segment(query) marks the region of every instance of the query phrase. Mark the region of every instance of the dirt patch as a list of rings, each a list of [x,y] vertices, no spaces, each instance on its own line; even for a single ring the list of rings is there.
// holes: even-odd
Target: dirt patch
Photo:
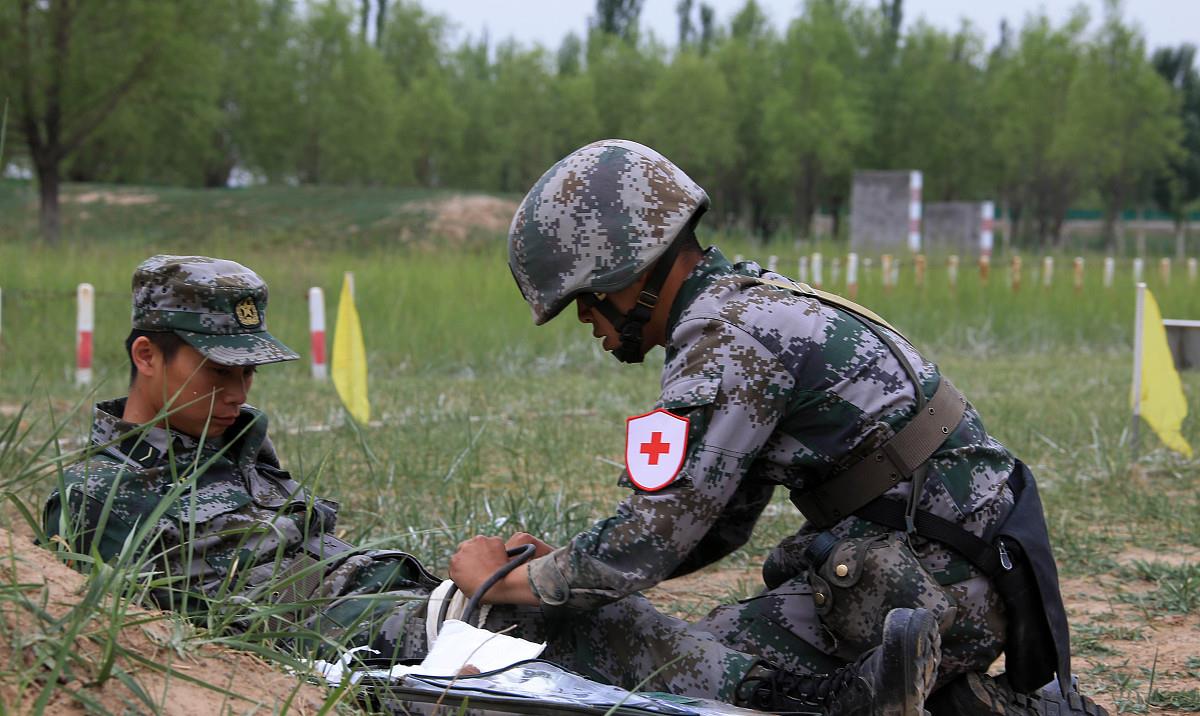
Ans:
[[[160,613],[131,608],[125,615],[117,640],[121,646],[153,663],[170,667],[176,673],[167,675],[121,655],[114,665],[128,674],[127,682],[114,676],[103,683],[96,683],[104,655],[100,646],[106,638],[92,639],[107,627],[98,618],[84,624],[69,646],[72,653],[82,657],[61,678],[43,712],[70,715],[89,713],[70,693],[76,692],[111,713],[150,712],[182,716],[250,712],[276,713],[289,698],[294,713],[318,713],[325,699],[324,691],[283,673],[250,654],[219,649],[209,645],[179,645],[177,622]],[[0,583],[11,594],[20,593],[33,608],[22,607],[16,598],[0,598],[0,666],[0,704],[12,707],[15,714],[31,713],[48,677],[54,647],[67,637],[55,632],[55,625],[72,622],[65,618],[79,602],[84,589],[84,577],[60,563],[51,553],[30,544],[28,538],[0,528]],[[189,677],[227,693],[190,682]],[[33,613],[40,608],[49,618],[39,618]],[[152,699],[156,708],[149,708],[144,699]]]
[[[1136,562],[1152,563],[1157,562],[1177,567],[1187,564],[1200,564],[1200,548],[1182,545],[1173,547],[1170,551],[1137,547],[1127,547],[1116,557],[1116,561],[1124,566],[1128,566]]]
[[[64,194],[61,198],[63,203],[90,204],[98,203],[121,206],[143,205],[156,203],[159,199],[156,194],[141,192],[90,191],[78,194]]]
[[[472,238],[485,236],[498,237],[506,234],[518,205],[515,201],[484,195],[454,195],[441,199],[412,203],[405,206],[405,211],[428,214],[430,218],[425,228],[425,235],[458,245]],[[407,229],[403,238],[407,240],[414,238]]]

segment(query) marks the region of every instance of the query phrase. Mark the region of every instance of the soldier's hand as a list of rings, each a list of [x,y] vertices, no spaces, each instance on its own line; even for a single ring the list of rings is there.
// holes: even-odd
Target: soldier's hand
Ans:
[[[536,537],[528,533],[522,532],[516,532],[505,543],[506,550],[532,543],[535,547],[534,558],[541,557],[551,553],[555,548]]]
[[[471,596],[494,574],[507,564],[509,560],[504,542],[498,538],[478,535],[461,543],[450,561],[450,577],[464,594]],[[540,604],[528,583],[527,565],[521,565],[494,585],[483,597],[482,603],[501,603],[535,605]]]

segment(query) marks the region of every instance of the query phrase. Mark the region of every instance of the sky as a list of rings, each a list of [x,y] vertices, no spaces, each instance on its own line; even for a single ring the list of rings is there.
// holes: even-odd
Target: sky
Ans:
[[[467,36],[478,37],[486,30],[493,42],[511,37],[525,44],[539,43],[554,49],[568,32],[585,33],[587,20],[594,8],[594,0],[418,0],[423,7],[450,18],[458,27],[457,40]],[[949,30],[956,30],[964,16],[985,33],[990,47],[998,40],[1000,19],[1007,17],[1014,28],[1019,28],[1025,16],[1044,8],[1055,23],[1061,23],[1077,4],[1089,7],[1095,23],[1103,14],[1103,0],[932,0],[905,0],[904,5],[904,22],[906,26],[922,16],[933,25]],[[1141,25],[1150,49],[1187,42],[1200,44],[1200,0],[1126,0],[1123,4],[1125,17]],[[674,44],[677,35],[676,0],[644,0],[640,24],[668,44]],[[800,0],[758,0],[777,28],[782,29],[798,12]],[[724,24],[743,5],[745,0],[707,0],[716,10],[718,22]]]

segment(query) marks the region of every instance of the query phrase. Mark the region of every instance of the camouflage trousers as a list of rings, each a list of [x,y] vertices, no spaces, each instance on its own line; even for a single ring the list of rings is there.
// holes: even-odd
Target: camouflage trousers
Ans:
[[[986,670],[1003,649],[1004,618],[998,597],[985,577],[976,576],[946,587],[937,584],[900,541],[876,538],[864,541],[846,540],[820,569],[801,573],[751,598],[719,607],[693,623],[660,612],[645,597],[636,594],[593,610],[495,605],[483,625],[494,631],[516,627],[508,633],[536,642],[547,642],[544,658],[590,678],[630,689],[666,692],[731,701],[738,684],[759,658],[796,673],[829,673],[877,643],[887,610],[896,607],[923,607],[932,610],[941,624],[943,657],[939,671],[939,684],[965,672]],[[425,626],[426,603],[418,593],[407,593],[404,600],[377,614],[370,627],[357,629],[355,643],[371,645],[386,660],[420,659],[428,649]]]

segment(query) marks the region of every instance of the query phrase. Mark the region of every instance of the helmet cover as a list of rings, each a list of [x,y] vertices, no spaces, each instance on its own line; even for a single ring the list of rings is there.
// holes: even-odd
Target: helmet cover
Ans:
[[[629,285],[664,253],[693,218],[706,211],[710,200],[705,191],[673,163],[649,147],[627,140],[609,139],[593,143],[574,151],[550,168],[531,188],[515,214],[508,236],[509,266],[538,326],[552,319],[581,292],[616,292]]]

